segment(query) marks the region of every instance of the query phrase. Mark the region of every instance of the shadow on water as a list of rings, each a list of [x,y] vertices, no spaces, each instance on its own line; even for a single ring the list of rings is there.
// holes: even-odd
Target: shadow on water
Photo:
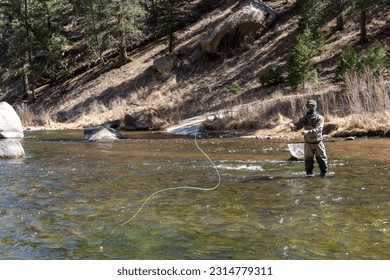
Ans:
[[[27,156],[23,160],[0,161],[0,259],[390,259],[390,194],[389,139],[381,138],[326,142],[331,170],[336,176],[304,178],[303,162],[290,162],[287,143],[280,141],[248,139],[199,139],[199,144],[211,158],[221,174],[222,184],[213,191],[204,191],[184,189],[161,192],[152,197],[135,219],[121,227],[117,227],[134,215],[148,196],[161,189],[181,186],[214,187],[219,179],[214,168],[195,146],[192,137],[169,137],[155,133],[128,133],[125,140],[110,142],[86,142],[82,140],[82,131],[27,132],[23,144]]]

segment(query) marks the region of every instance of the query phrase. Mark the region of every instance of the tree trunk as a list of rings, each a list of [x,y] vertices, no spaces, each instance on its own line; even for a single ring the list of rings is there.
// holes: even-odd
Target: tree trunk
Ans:
[[[99,39],[97,22],[96,17],[95,11],[95,7],[92,1],[90,3],[89,9],[89,14],[92,26],[91,31],[92,29],[93,35],[93,39],[95,42],[95,47],[92,48],[94,49],[98,49],[100,59],[104,60],[103,53]]]
[[[127,50],[126,37],[126,33],[122,25],[123,25],[124,15],[124,10],[123,6],[124,4],[123,0],[122,0],[120,4],[120,11],[118,17],[118,23],[119,29],[118,34],[119,36],[118,41],[119,61],[119,65],[123,65],[128,62]]]
[[[169,50],[168,48],[169,53],[173,52],[174,46],[173,47],[174,37],[172,31],[169,36]]]
[[[26,58],[27,62],[23,65],[24,77],[25,94],[29,97],[34,101],[36,99],[34,87],[33,85],[30,86],[29,78],[28,73],[30,66],[31,68],[32,62],[32,51],[30,41],[30,30],[28,20],[28,4],[27,0],[24,0],[24,20],[26,39],[28,47],[26,53]]]
[[[153,24],[156,24],[158,19],[156,4],[155,2],[157,1],[153,0],[151,1],[152,3],[152,20]]]
[[[47,26],[49,34],[53,33],[52,32],[52,27],[51,16],[48,8],[46,6],[47,11],[46,9],[46,14]]]
[[[367,33],[367,11],[366,9],[362,9],[360,15],[360,43],[363,44],[367,43],[368,42]]]
[[[122,65],[123,65],[128,62],[129,59],[127,53],[126,35],[124,31],[120,29],[119,34],[119,48],[118,46],[119,52],[119,64]]]
[[[173,52],[174,46],[173,47],[174,41],[173,22],[174,21],[173,14],[173,5],[171,1],[170,0],[169,15],[169,45],[168,49],[169,53]]]
[[[338,0],[338,13],[336,21],[336,30],[339,31],[345,30],[344,29],[344,18],[343,14],[344,8],[344,0]]]

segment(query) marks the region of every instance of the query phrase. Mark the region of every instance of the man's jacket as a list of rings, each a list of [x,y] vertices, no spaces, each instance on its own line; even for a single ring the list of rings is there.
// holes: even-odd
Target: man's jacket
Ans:
[[[294,125],[294,127],[296,131],[301,129],[302,128],[308,132],[304,135],[304,139],[306,143],[318,143],[322,141],[322,133],[324,125],[324,117],[317,113],[311,115],[308,114],[300,118]]]

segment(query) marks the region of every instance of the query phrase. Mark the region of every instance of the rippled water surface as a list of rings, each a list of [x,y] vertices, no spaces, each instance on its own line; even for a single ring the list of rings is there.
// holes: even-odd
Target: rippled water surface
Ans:
[[[188,190],[172,190],[160,193],[151,198],[135,219],[123,226],[118,226],[133,216],[148,196],[157,190],[179,186],[190,186],[212,188],[218,183],[218,176],[212,165],[196,147],[192,138],[169,138],[161,134],[145,133],[127,133],[126,140],[107,143],[89,143],[81,141],[82,131],[52,132],[28,132],[23,143],[27,157],[20,160],[0,161],[0,259],[390,259],[390,138],[327,141],[331,171],[336,174],[328,178],[303,178],[303,162],[287,162],[290,155],[285,141],[245,139],[200,139],[199,144],[212,159],[221,174],[222,182],[218,188],[210,191]]]

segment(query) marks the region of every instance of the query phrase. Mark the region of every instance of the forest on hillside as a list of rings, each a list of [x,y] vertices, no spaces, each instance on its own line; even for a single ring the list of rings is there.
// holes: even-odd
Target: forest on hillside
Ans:
[[[119,67],[129,61],[126,53],[154,40],[158,40],[164,36],[170,36],[169,51],[173,49],[173,33],[186,25],[193,23],[204,13],[216,7],[222,0],[185,1],[181,0],[24,0],[0,0],[0,73],[2,84],[18,81],[22,83],[24,92],[24,99],[36,99],[35,90],[44,85],[60,82],[67,78],[87,70],[97,64],[115,60]]]
[[[33,104],[42,94],[72,78],[82,74],[97,65],[110,65],[111,69],[120,67],[130,62],[129,53],[135,53],[151,44],[165,44],[167,52],[174,53],[178,32],[208,16],[210,12],[229,6],[233,6],[249,0],[125,0],[0,0],[0,96],[6,96],[6,102]],[[359,29],[357,44],[343,46],[332,74],[332,83],[345,84],[350,87],[362,88],[356,82],[374,77],[375,83],[382,80],[377,78],[387,74],[390,67],[390,53],[387,35],[384,31],[375,35],[375,39],[369,36],[367,28],[369,22],[374,20],[372,15],[390,4],[388,0],[270,0],[264,2],[271,6],[277,2],[287,5],[294,5],[294,9],[299,15],[298,28],[293,34],[294,38],[293,43],[289,48],[287,66],[282,69],[277,67],[262,67],[256,74],[257,82],[263,87],[274,87],[279,85],[294,89],[305,89],[307,85],[318,83],[322,65],[316,61],[316,57],[320,56],[328,40],[336,33],[344,30],[346,22],[353,22]],[[389,111],[387,86],[372,87],[375,94],[366,94],[368,90],[357,90],[357,95],[338,101],[349,107],[355,106],[364,111]],[[232,56],[239,56],[240,51],[236,52],[222,48],[220,55],[223,61]],[[241,90],[239,82],[230,82],[229,92],[237,93]],[[225,44],[230,48],[246,49],[239,44]]]

